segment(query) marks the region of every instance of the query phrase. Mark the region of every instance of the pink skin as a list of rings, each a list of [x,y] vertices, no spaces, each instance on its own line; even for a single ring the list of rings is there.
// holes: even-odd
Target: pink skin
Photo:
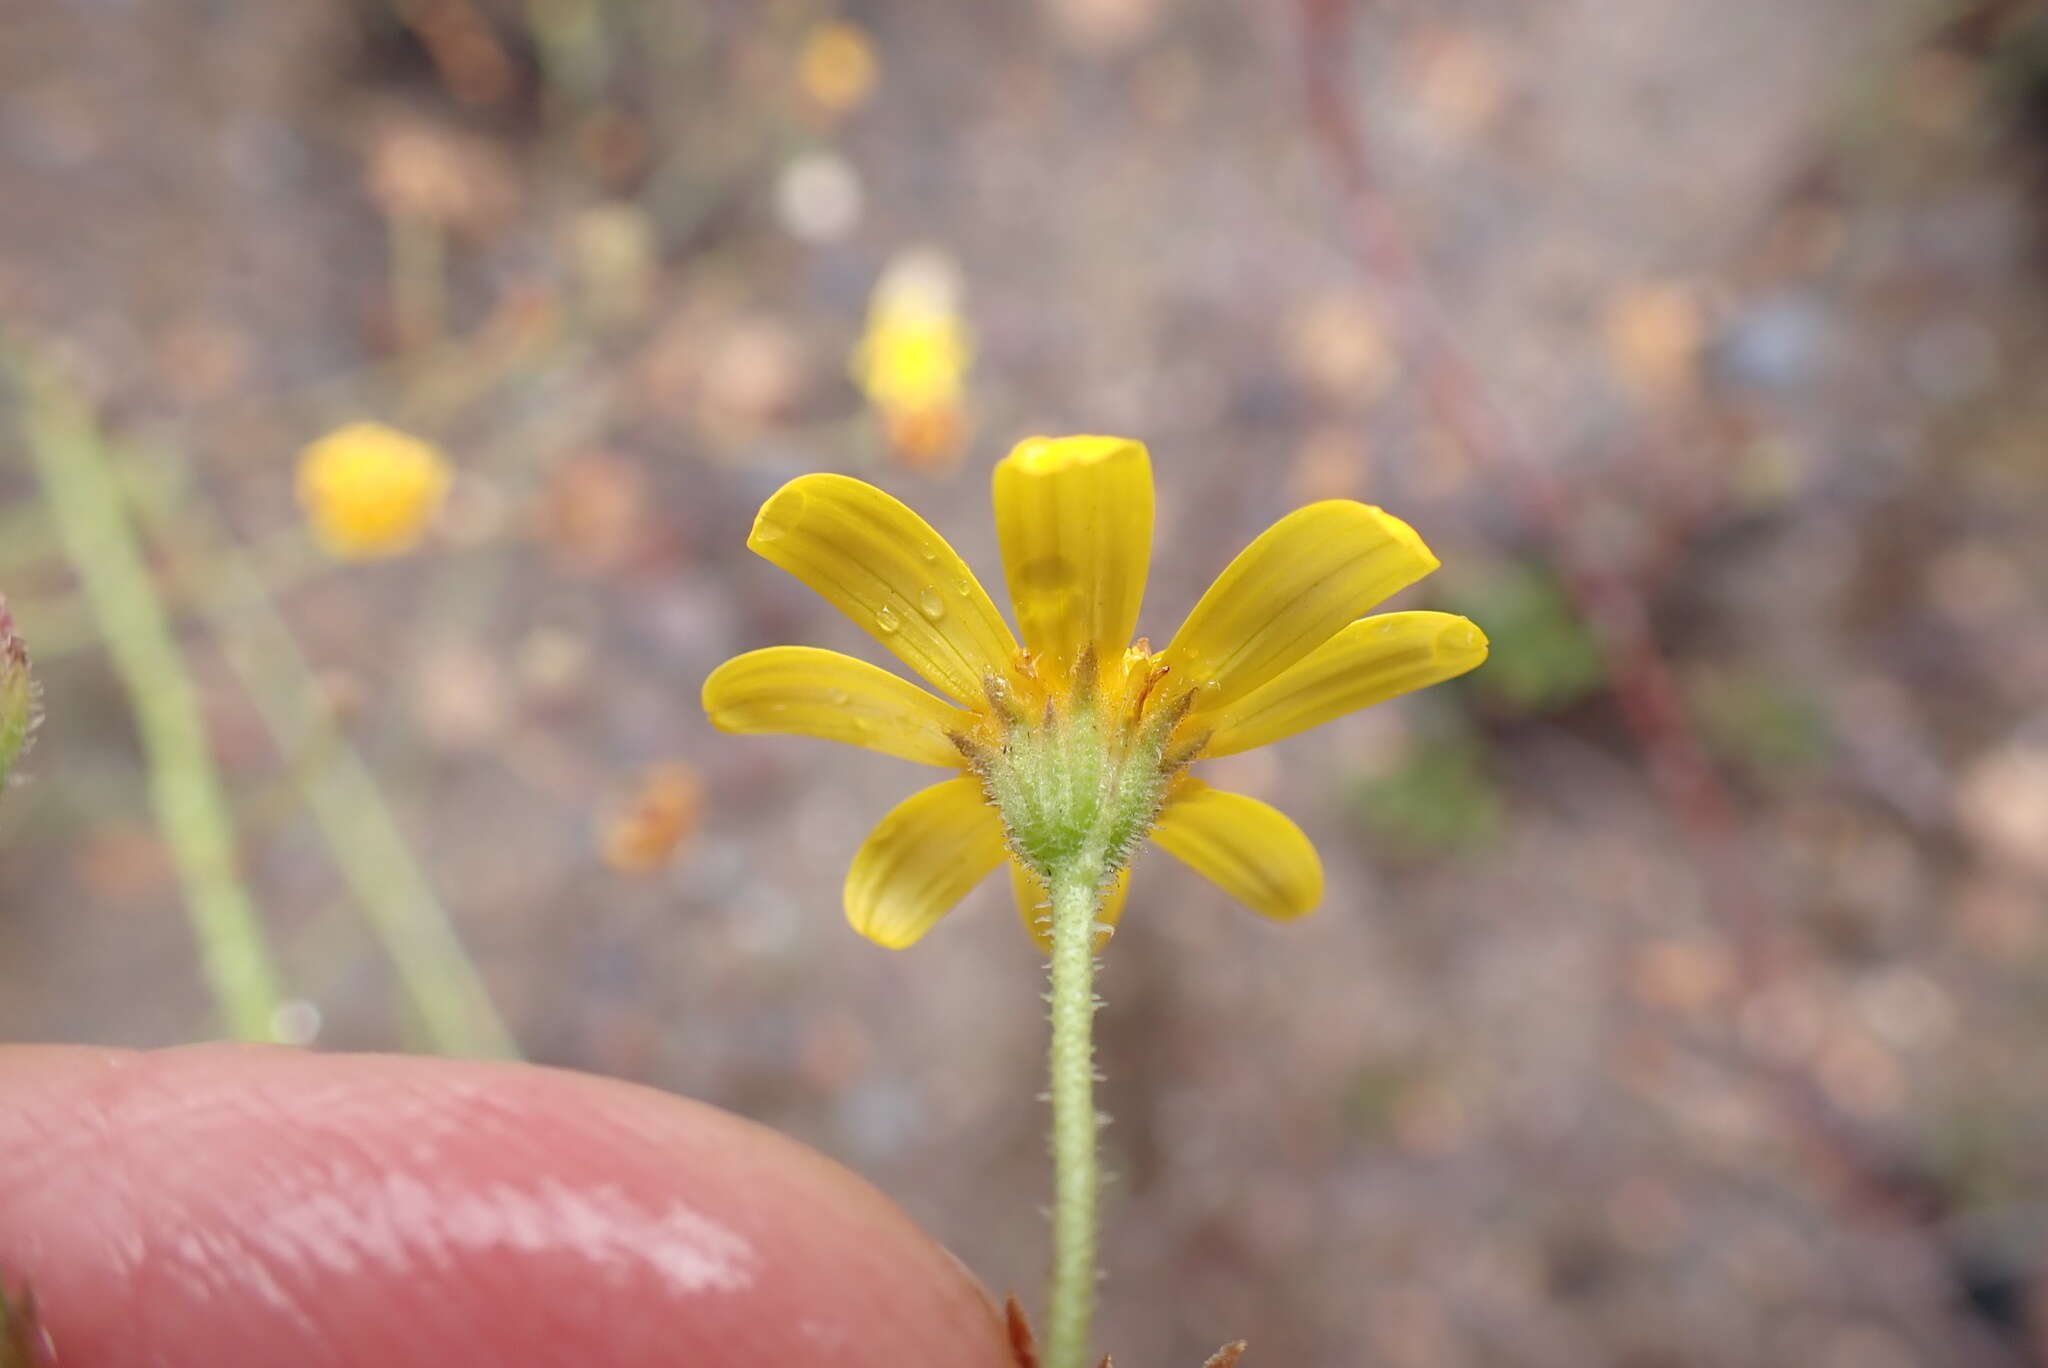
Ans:
[[[967,1273],[871,1187],[795,1142],[714,1109],[635,1086],[530,1066],[373,1056],[326,1056],[259,1047],[202,1046],[153,1054],[44,1046],[0,1049],[0,1274],[34,1283],[64,1368],[372,1365],[376,1368],[631,1368],[651,1364],[739,1368],[1013,1368],[997,1313]]]

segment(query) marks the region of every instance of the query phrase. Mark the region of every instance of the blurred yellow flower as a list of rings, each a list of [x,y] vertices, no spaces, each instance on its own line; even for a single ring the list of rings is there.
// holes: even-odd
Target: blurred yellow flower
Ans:
[[[862,27],[848,21],[836,20],[814,24],[804,36],[797,64],[798,82],[808,97],[827,113],[836,116],[847,114],[867,101],[879,77],[879,60],[872,39]]]
[[[1411,527],[1379,509],[1345,499],[1313,503],[1281,519],[1226,567],[1162,652],[1133,639],[1152,545],[1153,489],[1147,450],[1134,440],[1088,436],[1024,441],[995,469],[993,494],[998,535],[1022,645],[958,554],[912,510],[874,486],[839,474],[803,475],[773,495],[759,513],[748,546],[814,589],[935,687],[941,698],[871,664],[829,650],[785,645],[728,660],[707,679],[702,700],[714,726],[733,733],[806,733],[956,772],[898,806],[875,829],[854,859],[844,890],[853,928],[886,947],[911,945],[988,873],[1007,863],[1024,924],[1042,945],[1048,873],[1085,866],[1114,881],[1098,918],[1105,934],[1120,912],[1129,859],[1147,837],[1260,914],[1282,920],[1308,913],[1320,899],[1324,880],[1318,854],[1295,823],[1257,799],[1210,788],[1186,772],[1195,759],[1245,751],[1474,668],[1487,656],[1486,636],[1466,618],[1431,611],[1359,616],[1439,564]]]
[[[872,297],[867,325],[850,361],[852,376],[883,422],[891,451],[906,464],[926,468],[948,464],[959,455],[965,436],[965,378],[973,357],[971,336],[961,312],[959,273],[948,256],[922,247],[900,254],[881,275]]]
[[[350,560],[401,555],[417,547],[445,500],[452,478],[447,460],[437,446],[376,422],[355,422],[339,428],[304,448],[298,468],[297,493],[317,541],[331,554]]]

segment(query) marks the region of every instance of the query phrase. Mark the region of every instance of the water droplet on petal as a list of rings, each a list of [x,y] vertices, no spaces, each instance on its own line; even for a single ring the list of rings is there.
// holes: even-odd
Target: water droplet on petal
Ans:
[[[876,629],[884,633],[894,633],[901,628],[901,620],[893,608],[886,604],[876,609],[874,617]]]
[[[919,609],[929,619],[936,621],[942,618],[945,612],[945,603],[935,588],[925,588],[919,596]]]
[[[824,698],[827,703],[832,706],[844,706],[850,702],[850,694],[844,689],[833,688],[826,691]]]
[[[973,596],[973,583],[969,578],[961,577],[954,582],[954,591],[964,598]]]

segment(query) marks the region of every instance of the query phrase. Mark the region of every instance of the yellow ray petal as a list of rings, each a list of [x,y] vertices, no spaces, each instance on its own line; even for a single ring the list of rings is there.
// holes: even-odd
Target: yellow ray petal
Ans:
[[[911,796],[881,820],[855,855],[846,880],[844,898],[848,920],[857,932],[888,948],[904,948],[915,942],[1006,857],[1004,834],[996,811],[986,804],[978,779],[964,776],[934,785]]]
[[[1190,729],[1214,731],[1202,754],[1216,757],[1266,745],[1357,710],[1467,672],[1486,659],[1489,645],[1483,633],[1466,618],[1444,613],[1419,611],[1372,616],[1350,624],[1297,664],[1233,703],[1195,718]]]
[[[1284,920],[1306,915],[1321,900],[1324,873],[1314,846],[1294,822],[1268,804],[1239,794],[1213,789],[1190,777],[1179,782],[1151,836],[1158,845],[1262,916]]]
[[[993,483],[994,510],[1006,575],[1022,638],[1029,651],[1047,654],[1062,675],[1091,643],[1099,660],[1116,660],[1132,641],[1146,580],[1153,528],[1153,487],[1147,450],[1137,442],[1114,437],[1078,436],[1023,441],[996,467]]]
[[[799,578],[948,696],[970,706],[983,698],[983,679],[1006,672],[1017,651],[1014,636],[966,565],[937,532],[900,501],[865,482],[837,474],[810,474],[791,481],[765,503],[747,544],[760,555]]]
[[[1204,686],[1196,707],[1211,711],[1242,697],[1300,660],[1383,599],[1434,570],[1439,563],[1409,525],[1379,509],[1351,501],[1333,500],[1308,505],[1281,519],[1248,546],[1216,580],[1188,616],[1161,659],[1171,669],[1167,688]]]
[[[963,761],[947,735],[963,733],[974,724],[972,716],[948,705],[910,683],[871,664],[837,652],[812,647],[782,646],[748,652],[719,666],[703,684],[702,703],[714,726],[725,732],[803,734],[846,743],[925,764],[957,769]]]
[[[1028,872],[1013,860],[1009,866],[1013,897],[1021,922],[1041,951],[1050,956],[1051,948],[1048,893],[1036,875]],[[1098,929],[1093,947],[1099,953],[1109,942],[1122,914],[1127,900],[1130,870],[1127,865],[1118,875],[1117,880],[1097,917]]]

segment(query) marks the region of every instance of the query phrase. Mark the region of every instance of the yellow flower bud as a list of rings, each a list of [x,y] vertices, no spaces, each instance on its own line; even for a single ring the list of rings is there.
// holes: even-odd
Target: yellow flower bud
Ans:
[[[415,549],[442,506],[452,478],[448,462],[438,447],[379,423],[351,422],[306,447],[298,468],[297,493],[317,540],[329,553],[348,560],[400,555]]]

